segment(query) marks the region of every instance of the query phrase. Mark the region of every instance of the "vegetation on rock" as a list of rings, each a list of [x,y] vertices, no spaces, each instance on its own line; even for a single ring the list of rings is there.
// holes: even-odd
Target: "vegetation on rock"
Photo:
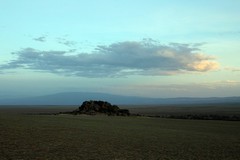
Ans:
[[[111,103],[104,101],[97,101],[91,100],[89,101],[84,101],[80,107],[72,112],[74,114],[85,114],[94,115],[100,113],[106,114],[109,115],[128,116],[130,115],[130,114],[129,110],[125,109],[121,109],[116,105],[112,105]]]

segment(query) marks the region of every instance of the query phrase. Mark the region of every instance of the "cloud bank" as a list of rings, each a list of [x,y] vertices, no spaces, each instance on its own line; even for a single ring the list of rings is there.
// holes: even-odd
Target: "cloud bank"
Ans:
[[[76,45],[78,43],[74,41],[70,41],[64,38],[57,38],[58,43],[64,45],[68,47],[72,47]]]
[[[40,42],[46,42],[46,37],[44,36],[40,36],[42,37],[33,38],[33,40]]]
[[[144,40],[140,41],[127,41],[105,45],[98,46],[90,53],[78,53],[72,54],[71,51],[43,51],[30,48],[26,48],[13,53],[16,57],[16,59],[0,66],[1,70],[10,69],[16,69],[20,68],[33,70],[36,71],[42,71],[64,75],[87,77],[117,77],[133,75],[149,75],[153,76],[168,75],[190,72],[205,72],[218,69],[219,64],[216,62],[214,57],[199,53],[201,51],[194,45],[173,43],[168,45],[164,45],[152,40]]]

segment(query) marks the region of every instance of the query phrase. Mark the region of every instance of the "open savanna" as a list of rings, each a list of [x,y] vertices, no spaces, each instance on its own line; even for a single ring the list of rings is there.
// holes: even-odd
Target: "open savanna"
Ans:
[[[77,108],[73,106],[69,107],[71,108],[54,106],[50,107],[43,106],[37,107],[12,107],[6,106],[0,108],[0,160],[21,159],[27,160],[40,159],[55,159],[59,160],[66,159],[117,159],[121,160],[128,159],[186,159],[192,160],[196,159],[209,160],[230,159],[228,160],[240,159],[240,121],[200,120],[172,119],[147,117],[143,116],[135,116],[123,117],[98,115],[94,116],[80,115],[39,115],[35,113],[54,113],[60,111],[65,111]],[[157,109],[154,107],[148,109],[148,107],[132,108],[129,110],[136,113],[138,112],[152,114],[166,112],[173,112],[173,109],[161,107]],[[230,107],[228,111],[225,106],[224,113],[236,113],[239,109]],[[184,113],[188,110],[193,112],[204,112],[197,107],[195,111],[194,108],[187,108]],[[209,107],[204,109],[206,112],[213,111]],[[175,113],[183,111],[179,107]],[[214,111],[219,113],[224,108]]]

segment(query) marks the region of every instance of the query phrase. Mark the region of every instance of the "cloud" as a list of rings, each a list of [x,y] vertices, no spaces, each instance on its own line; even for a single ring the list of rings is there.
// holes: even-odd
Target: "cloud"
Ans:
[[[118,93],[116,94],[128,95],[132,95],[146,97],[154,97],[158,98],[160,97],[164,98],[175,97],[210,97],[214,96],[221,97],[231,96],[235,96],[240,94],[240,81],[236,80],[225,80],[223,81],[198,82],[182,84],[174,83],[154,83],[144,82],[138,83],[134,82],[130,84],[118,85],[110,86],[110,89],[107,91],[113,93],[117,91]]]
[[[72,41],[70,41],[66,39],[62,38],[57,38],[58,43],[61,44],[62,44],[69,47],[75,46],[77,43],[78,42]]]
[[[194,62],[191,64],[189,64],[189,68],[190,67],[197,71],[206,71],[216,69],[220,68],[219,67],[219,66],[217,62],[213,62],[208,60],[203,60],[198,62]]]
[[[40,42],[45,42],[46,41],[46,37],[44,36],[40,36],[42,37],[33,38],[33,40]]]
[[[214,57],[199,53],[199,49],[188,44],[175,44],[164,45],[152,40],[144,40],[140,41],[128,41],[116,43],[109,45],[104,45],[98,46],[90,53],[69,53],[72,51],[42,51],[31,48],[26,48],[12,54],[17,56],[15,60],[13,60],[6,64],[0,66],[1,69],[12,69],[23,68],[38,71],[42,71],[66,75],[86,77],[117,77],[133,75],[150,75],[154,76],[178,74],[189,72],[205,72],[218,69],[219,64],[216,62]]]
[[[234,80],[225,80],[221,81],[205,82],[197,83],[179,84],[167,84],[169,85],[161,84],[143,84],[139,85],[135,84],[136,85],[126,86],[130,88],[136,89],[138,88],[143,90],[152,89],[157,89],[155,90],[161,89],[174,90],[178,91],[177,90],[181,91],[186,90],[191,90],[195,87],[197,87],[205,89],[213,89],[235,87],[235,86],[240,87],[240,81]]]
[[[240,72],[240,67],[225,67],[224,69],[229,71],[236,72]]]

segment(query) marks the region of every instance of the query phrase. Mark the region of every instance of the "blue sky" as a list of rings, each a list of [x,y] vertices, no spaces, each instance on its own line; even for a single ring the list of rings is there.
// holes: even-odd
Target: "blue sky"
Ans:
[[[176,0],[163,1],[157,0],[124,0],[120,1],[108,0],[101,1],[97,0],[88,1],[78,0],[44,0],[40,1],[24,0],[18,1],[10,0],[6,1],[0,0],[0,89],[1,87],[0,98],[6,98],[42,95],[60,92],[82,91],[87,92],[102,92],[115,94],[154,97],[179,97],[240,96],[240,44],[240,1],[234,0],[204,0],[200,1]]]

